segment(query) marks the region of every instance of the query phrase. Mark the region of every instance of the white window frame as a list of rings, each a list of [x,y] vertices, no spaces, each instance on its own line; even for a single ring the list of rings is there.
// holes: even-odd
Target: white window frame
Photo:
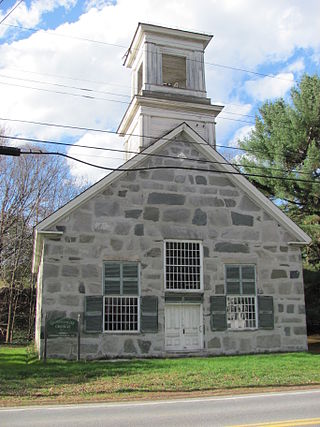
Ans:
[[[190,240],[170,239],[166,239],[164,242],[164,289],[166,292],[179,293],[196,293],[203,292],[203,242],[199,240]],[[199,244],[200,262],[200,287],[196,289],[175,289],[167,288],[167,283],[166,272],[167,266],[166,262],[167,246],[166,248],[167,243],[193,243]]]
[[[141,283],[140,279],[141,275],[141,267],[139,262],[131,261],[124,261],[105,260],[103,263],[103,278],[102,283],[103,305],[103,333],[110,334],[136,334],[140,333],[140,320],[141,300],[140,293]],[[107,330],[106,327],[105,312],[106,302],[106,298],[137,298],[138,310],[138,314],[137,330]],[[105,270],[104,265],[107,263],[130,264],[134,264],[138,266],[138,294],[134,295],[112,294],[105,294]],[[122,272],[121,268],[120,277],[120,290],[122,291],[123,287],[122,280],[123,282]]]
[[[227,327],[228,330],[240,331],[249,330],[254,330],[258,329],[258,311],[257,296],[256,265],[254,264],[246,263],[244,264],[225,264],[225,276],[226,298],[226,305]],[[228,311],[229,305],[229,299],[231,300],[233,298],[240,298],[242,299],[249,298],[253,299],[254,303],[254,314],[255,314],[254,318],[255,326],[250,327],[243,326],[233,327],[229,327],[228,325],[230,321],[228,318],[229,310]],[[240,293],[234,294],[227,294],[227,267],[235,267],[239,268],[239,277]],[[255,294],[243,294],[243,288],[242,281],[243,283],[242,274],[242,267],[254,267],[254,276]],[[246,319],[242,319],[245,321],[246,323]]]

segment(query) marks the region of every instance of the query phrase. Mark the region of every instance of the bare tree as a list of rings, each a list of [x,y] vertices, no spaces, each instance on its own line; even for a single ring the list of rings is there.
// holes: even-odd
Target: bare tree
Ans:
[[[8,287],[8,294],[6,324],[6,342],[12,342],[19,296],[23,289],[30,287],[30,302],[28,316],[26,320],[29,325],[29,334],[33,328],[35,296],[34,282],[31,276],[32,242],[33,238],[33,227],[41,220],[78,194],[80,190],[74,183],[70,176],[68,167],[64,159],[58,156],[40,155],[21,155],[20,157],[0,156],[0,264],[1,268],[0,277],[3,286]]]

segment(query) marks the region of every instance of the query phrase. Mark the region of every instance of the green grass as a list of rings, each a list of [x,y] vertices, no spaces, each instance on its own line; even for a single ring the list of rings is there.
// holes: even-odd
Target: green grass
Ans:
[[[249,388],[263,388],[267,387],[320,385],[320,354],[296,353],[219,357],[204,358],[158,359],[119,361],[74,362],[56,359],[50,360],[45,364],[36,358],[30,347],[2,347],[0,351],[0,404],[9,404],[52,402],[68,402],[149,397],[188,394],[208,392],[212,393],[222,390],[231,390]]]

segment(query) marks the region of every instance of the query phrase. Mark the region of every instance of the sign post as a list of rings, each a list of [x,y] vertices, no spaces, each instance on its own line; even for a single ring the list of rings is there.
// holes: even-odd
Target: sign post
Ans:
[[[80,319],[81,315],[79,313],[78,315],[78,340],[77,351],[78,349],[77,354],[77,361],[80,361]]]
[[[47,314],[45,314],[44,327],[44,363],[46,363],[47,355],[47,340],[48,336],[47,331]]]

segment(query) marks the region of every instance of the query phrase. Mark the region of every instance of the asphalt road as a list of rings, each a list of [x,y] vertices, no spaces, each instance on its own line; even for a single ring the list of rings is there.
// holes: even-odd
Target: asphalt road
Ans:
[[[320,426],[320,389],[313,390],[243,395],[224,397],[200,398],[179,400],[118,403],[92,404],[14,408],[0,408],[0,427],[7,427],[30,426],[53,427],[73,426],[77,427],[124,426],[142,427],[175,426],[191,427],[200,426],[222,426],[257,425],[282,427],[301,426]]]

